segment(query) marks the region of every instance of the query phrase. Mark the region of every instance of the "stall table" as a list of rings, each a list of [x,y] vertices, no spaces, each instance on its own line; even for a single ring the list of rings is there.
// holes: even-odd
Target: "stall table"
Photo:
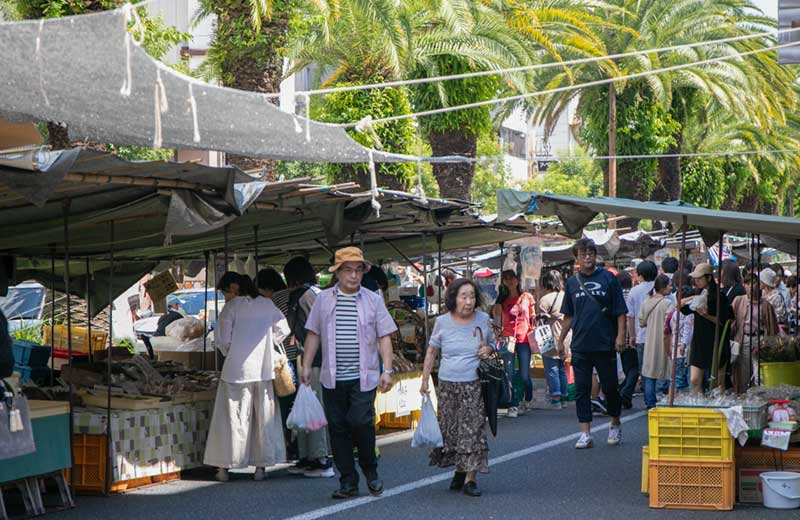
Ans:
[[[112,410],[110,421],[112,472],[111,478],[112,490],[125,489],[115,484],[175,474],[181,471],[201,466],[213,408],[213,401],[205,400],[185,403],[163,402],[157,408],[137,410]],[[99,408],[75,408],[73,433],[77,435],[106,436],[107,411]],[[83,488],[76,486],[79,491],[102,491],[103,482],[92,482]]]

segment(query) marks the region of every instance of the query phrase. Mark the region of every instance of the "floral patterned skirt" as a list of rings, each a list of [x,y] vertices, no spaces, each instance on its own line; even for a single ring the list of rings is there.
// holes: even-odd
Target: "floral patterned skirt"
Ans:
[[[488,473],[488,451],[486,416],[485,408],[481,393],[481,385],[479,381],[469,382],[454,382],[440,381],[438,388],[438,420],[444,443],[443,447],[432,450],[430,457],[430,465],[446,468],[454,466],[457,472],[474,472]]]

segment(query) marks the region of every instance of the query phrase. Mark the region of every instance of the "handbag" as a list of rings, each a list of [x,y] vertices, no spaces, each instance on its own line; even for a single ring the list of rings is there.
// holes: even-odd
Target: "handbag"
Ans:
[[[283,345],[278,346],[273,368],[274,372],[274,378],[273,383],[276,395],[279,397],[285,397],[296,393],[296,386],[294,382],[293,372]]]
[[[497,411],[501,404],[509,401],[513,388],[505,370],[503,361],[499,353],[494,348],[492,354],[486,358],[480,359],[477,372],[481,385],[481,392],[490,426],[493,435],[497,434]],[[473,330],[473,336],[479,335],[479,349],[484,346],[483,333],[479,326]]]
[[[34,453],[36,449],[30,417],[28,402],[26,397],[20,393],[16,393],[12,387],[7,382],[0,380],[4,384],[0,385],[0,392],[3,396],[0,400],[0,460],[4,460]]]
[[[547,313],[547,317],[539,315],[536,319],[538,323],[528,335],[528,341],[532,349],[537,350],[539,354],[545,354],[550,352],[556,348],[554,336],[552,330],[552,325],[547,322],[555,306],[558,296],[557,294]]]

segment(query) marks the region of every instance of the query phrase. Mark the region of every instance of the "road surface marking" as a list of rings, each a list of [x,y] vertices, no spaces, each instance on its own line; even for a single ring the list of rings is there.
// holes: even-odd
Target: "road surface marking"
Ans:
[[[312,520],[335,514],[380,500],[392,497],[437,483],[449,480],[452,476],[452,470],[388,489],[380,497],[365,496],[291,517],[286,520]],[[489,461],[489,467],[520,458],[569,442],[578,438],[581,433],[574,433],[494,458]],[[647,411],[641,411],[623,417],[621,422],[626,423],[647,415]],[[593,428],[594,432],[606,430],[610,425],[610,421]]]

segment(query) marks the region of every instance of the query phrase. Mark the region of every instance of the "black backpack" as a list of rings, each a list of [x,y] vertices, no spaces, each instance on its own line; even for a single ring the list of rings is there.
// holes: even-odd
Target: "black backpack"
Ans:
[[[288,312],[286,318],[298,349],[302,350],[306,336],[306,331],[305,326],[307,319],[307,313],[300,304],[300,300],[311,287],[306,284],[291,291],[288,300]]]

